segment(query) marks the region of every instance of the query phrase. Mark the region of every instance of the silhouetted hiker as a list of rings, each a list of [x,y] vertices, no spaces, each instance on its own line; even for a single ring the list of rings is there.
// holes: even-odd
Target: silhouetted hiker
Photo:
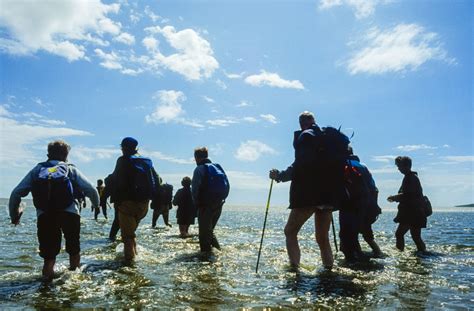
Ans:
[[[366,166],[362,164],[357,156],[352,154],[352,148],[348,147],[350,155],[345,166],[345,174],[346,188],[349,194],[349,198],[342,206],[339,212],[341,250],[344,254],[346,261],[350,263],[354,263],[358,261],[366,261],[370,259],[363,254],[358,239],[358,234],[361,232],[365,240],[373,250],[373,254],[376,258],[382,256],[379,246],[376,244],[371,226],[381,212],[381,210],[377,203],[378,190],[375,185],[375,182]]]
[[[346,136],[336,129],[328,127],[321,130],[315,122],[314,115],[310,112],[305,111],[299,117],[300,130],[295,132],[293,145],[295,150],[295,160],[285,171],[279,171],[273,168],[270,172],[269,177],[279,182],[291,181],[290,192],[290,207],[291,211],[284,231],[286,238],[286,246],[291,267],[297,268],[300,263],[301,254],[297,235],[304,223],[314,214],[316,240],[321,252],[322,263],[326,269],[331,269],[333,265],[333,257],[328,234],[332,217],[332,211],[339,208],[340,202],[344,197],[344,164],[347,157],[347,149],[349,140]]]
[[[107,219],[107,201],[105,200],[103,200],[105,187],[103,184],[103,180],[99,179],[98,181],[97,179],[97,186],[96,188],[99,194],[100,202],[100,206],[102,210],[102,212],[105,218]],[[98,214],[100,213],[100,209],[98,208],[96,208],[94,212],[94,219],[97,220],[98,218]]]
[[[113,204],[114,212],[114,217],[109,234],[109,240],[114,241],[116,240],[116,236],[120,228],[119,223],[119,214],[117,208],[117,204],[115,204],[115,196],[114,192],[115,190],[113,174],[109,174],[105,179],[105,186],[104,190],[103,195],[100,199],[101,200],[100,204],[102,206],[107,204],[107,199],[109,199],[111,204]]]
[[[204,147],[194,149],[194,157],[197,166],[194,171],[192,181],[192,193],[193,201],[198,211],[199,235],[200,252],[210,252],[213,247],[220,250],[220,246],[214,232],[215,227],[221,215],[223,205],[229,193],[230,186],[226,175],[220,164],[212,163],[208,156],[208,149]]]
[[[137,147],[138,141],[131,137],[125,137],[121,143],[121,147],[123,155],[118,158],[113,174],[115,202],[119,215],[119,222],[122,239],[124,243],[124,252],[125,262],[130,263],[135,257],[137,252],[136,247],[136,230],[140,221],[147,215],[149,201],[154,195],[157,190],[159,177],[155,171],[151,160],[138,154]]]
[[[152,228],[155,228],[158,219],[160,215],[162,215],[165,225],[169,227],[173,227],[169,222],[169,210],[172,209],[172,204],[171,202],[173,198],[173,186],[169,184],[165,183],[160,186],[160,191],[159,196],[153,199],[151,203],[151,208],[153,209],[152,222]]]
[[[27,174],[11,193],[9,204],[10,219],[13,224],[18,225],[23,211],[18,210],[22,198],[32,192],[33,202],[37,212],[37,234],[39,243],[40,255],[44,260],[42,272],[43,278],[50,280],[53,276],[56,257],[60,253],[62,234],[65,239],[66,251],[69,255],[70,270],[74,270],[80,266],[80,216],[78,204],[74,199],[74,188],[80,189],[92,201],[92,206],[98,206],[99,202],[98,195],[94,187],[80,171],[73,165],[66,162],[71,147],[61,139],[48,144],[48,160],[38,164]]]
[[[182,178],[181,184],[184,188],[179,189],[176,193],[173,200],[173,205],[178,206],[176,216],[179,227],[180,233],[180,237],[185,238],[189,236],[189,226],[195,223],[196,212],[196,208],[194,207],[191,190],[191,178],[187,177]]]
[[[398,207],[398,212],[393,222],[399,223],[398,227],[395,234],[396,238],[396,247],[401,251],[403,251],[405,246],[404,235],[409,231],[419,251],[426,252],[426,247],[421,237],[421,228],[426,228],[427,219],[423,211],[423,194],[422,187],[416,172],[411,171],[412,163],[411,157],[403,156],[399,156],[395,159],[395,163],[399,170],[404,176],[402,183],[397,195],[393,195],[386,198],[390,202],[399,202]]]

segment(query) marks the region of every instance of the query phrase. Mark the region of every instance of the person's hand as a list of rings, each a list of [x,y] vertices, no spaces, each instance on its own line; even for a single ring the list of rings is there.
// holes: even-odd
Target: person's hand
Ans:
[[[388,202],[394,202],[394,196],[389,196],[387,199]]]
[[[271,170],[270,170],[269,174],[269,178],[275,180],[277,180],[279,176],[279,171],[277,169],[273,169]]]
[[[16,218],[11,220],[11,223],[15,225],[16,227],[19,224],[21,217],[23,213],[24,212],[20,212]]]

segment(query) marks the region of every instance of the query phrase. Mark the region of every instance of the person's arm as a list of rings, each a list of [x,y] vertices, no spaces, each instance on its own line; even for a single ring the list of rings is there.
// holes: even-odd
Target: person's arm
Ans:
[[[22,213],[19,207],[21,202],[21,198],[27,196],[31,190],[33,182],[33,178],[36,168],[35,168],[29,172],[13,190],[10,196],[9,203],[9,212],[11,223],[16,225],[19,223]]]
[[[181,199],[182,189],[178,189],[173,199],[173,200],[172,204],[176,206],[180,204],[181,203]]]
[[[93,184],[76,168],[74,168],[75,176],[75,182],[78,187],[84,192],[85,196],[86,196],[91,200],[92,206],[94,209],[99,207],[99,196],[97,191]]]
[[[203,169],[205,169],[205,165],[198,165],[195,169],[193,174],[192,183],[192,188],[191,186],[192,192],[192,197],[194,202],[196,206],[199,204],[199,198],[200,188],[201,188],[204,176]]]

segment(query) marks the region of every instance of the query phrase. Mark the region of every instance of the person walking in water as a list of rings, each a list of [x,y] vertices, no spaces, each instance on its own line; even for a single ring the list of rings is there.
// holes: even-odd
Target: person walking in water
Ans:
[[[105,188],[104,183],[102,179],[98,179],[100,180],[97,180],[97,186],[96,188],[99,194],[100,202],[100,207],[105,218],[105,219],[109,219],[107,217],[107,203],[106,198],[104,201],[105,192]],[[94,219],[97,220],[100,212],[100,209],[98,208],[94,210]]]
[[[214,230],[221,214],[223,205],[228,195],[230,187],[226,174],[220,165],[212,162],[208,157],[208,149],[204,147],[194,149],[194,157],[197,166],[194,171],[192,181],[192,188],[191,190],[194,203],[198,210],[199,238],[200,248],[201,252],[210,252],[213,247],[220,250],[220,245],[215,235]]]
[[[196,211],[193,203],[191,191],[191,178],[187,177],[182,178],[181,184],[183,187],[177,191],[174,197],[173,201],[173,205],[178,206],[176,215],[178,226],[179,224],[180,236],[181,238],[185,238],[189,236],[189,229],[190,225],[195,223]]]
[[[98,207],[99,203],[98,194],[93,185],[87,179],[74,165],[67,163],[67,158],[71,147],[65,141],[57,140],[48,144],[48,160],[35,166],[12,191],[9,202],[9,211],[12,224],[18,225],[23,212],[19,208],[21,198],[26,196],[32,191],[33,203],[36,208],[37,216],[37,235],[39,243],[40,256],[44,259],[42,273],[46,281],[54,277],[54,268],[56,257],[60,252],[62,235],[64,235],[66,251],[69,255],[69,269],[74,270],[80,266],[80,217],[79,206],[74,197],[74,193],[81,191],[90,199],[93,207]]]
[[[153,210],[152,221],[152,228],[155,228],[158,219],[161,214],[165,225],[169,227],[173,227],[169,222],[169,211],[172,207],[173,190],[173,186],[169,184],[165,183],[160,186],[160,191],[159,196],[155,197],[152,201],[150,206]]]
[[[295,150],[295,160],[286,170],[280,171],[272,168],[268,176],[278,182],[291,181],[290,192],[290,213],[284,231],[286,238],[286,246],[291,268],[298,268],[300,264],[301,253],[297,236],[303,224],[314,214],[316,241],[320,250],[323,266],[327,269],[331,269],[333,265],[333,255],[329,240],[329,232],[332,216],[332,211],[338,208],[340,199],[342,199],[344,190],[343,179],[344,165],[340,166],[340,172],[332,171],[332,165],[328,165],[326,159],[331,157],[325,154],[327,149],[335,149],[336,145],[329,135],[325,135],[316,123],[314,116],[311,112],[305,111],[299,117],[299,123],[301,130],[295,132],[293,145]],[[333,128],[335,137],[339,139],[339,135],[344,141],[345,147],[345,153],[347,153],[348,138],[337,130]]]
[[[426,228],[427,218],[423,211],[422,205],[423,203],[423,190],[419,179],[417,173],[411,170],[412,164],[411,158],[404,156],[399,156],[395,159],[395,163],[398,169],[404,176],[401,187],[396,195],[391,195],[386,199],[390,202],[398,202],[398,212],[393,222],[399,223],[398,227],[395,234],[396,238],[396,246],[400,251],[404,251],[405,245],[404,236],[409,230],[413,240],[417,246],[417,250],[421,252],[426,252],[426,247],[421,235],[421,229]]]
[[[113,178],[115,201],[119,215],[119,224],[124,245],[124,256],[127,264],[131,263],[137,255],[136,239],[136,230],[141,220],[146,216],[150,199],[152,199],[159,186],[159,177],[153,167],[152,161],[138,154],[137,146],[139,141],[131,137],[126,137],[121,141],[122,156],[117,159],[116,165],[113,174]]]

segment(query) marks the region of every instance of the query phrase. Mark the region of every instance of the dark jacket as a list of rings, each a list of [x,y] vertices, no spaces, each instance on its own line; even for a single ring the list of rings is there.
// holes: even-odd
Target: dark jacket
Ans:
[[[397,215],[394,221],[398,223],[422,228],[426,228],[427,219],[424,214],[422,209],[423,195],[422,187],[416,172],[410,172],[404,176],[402,183],[395,201],[399,202]]]
[[[118,158],[116,164],[113,174],[114,192],[114,203],[120,203],[127,200],[136,201],[138,202],[147,200],[147,198],[137,198],[134,191],[134,183],[135,169],[130,159],[130,156],[123,155]],[[152,173],[154,176],[158,187],[159,185],[159,177],[153,167],[152,169]]]
[[[195,218],[197,214],[197,210],[194,206],[190,187],[183,187],[177,191],[173,199],[173,205],[178,206],[176,216],[178,220],[178,224],[193,224]]]
[[[281,172],[279,180],[284,181],[291,180],[290,191],[290,209],[294,208],[313,207],[323,205],[331,205],[334,209],[338,209],[341,201],[344,196],[343,171],[336,173],[332,172],[332,168],[325,165],[326,161],[318,161],[320,156],[318,152],[323,143],[321,130],[316,124],[304,131],[296,131],[293,144],[295,151],[295,161],[286,170]]]

